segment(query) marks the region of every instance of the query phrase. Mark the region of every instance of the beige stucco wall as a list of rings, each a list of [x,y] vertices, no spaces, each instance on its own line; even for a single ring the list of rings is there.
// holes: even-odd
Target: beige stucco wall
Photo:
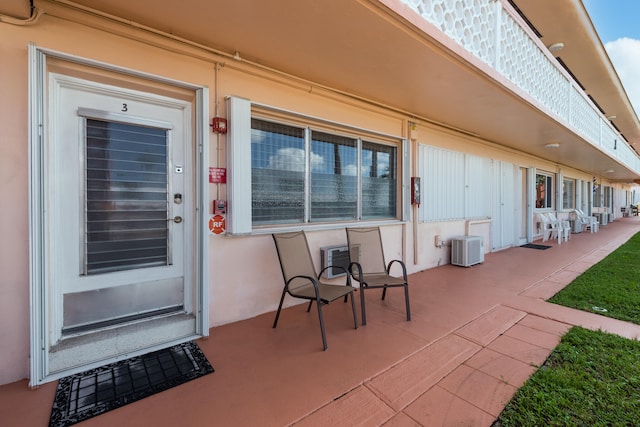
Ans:
[[[28,73],[28,45],[31,41],[41,47],[209,88],[209,115],[226,116],[224,97],[233,95],[248,98],[256,102],[311,116],[400,137],[408,137],[409,117],[300,80],[296,80],[222,56],[98,19],[70,13],[66,20],[44,14],[33,26],[17,26],[0,23],[0,142],[0,198],[3,210],[0,226],[0,326],[0,384],[27,377],[29,352],[29,234],[28,230],[29,200],[28,126],[29,122]],[[282,279],[271,236],[267,234],[244,237],[209,236],[209,291],[210,325],[215,326],[251,317],[276,309],[282,289]],[[395,224],[382,228],[387,258],[404,258],[410,273],[448,263],[450,256],[447,247],[435,248],[432,237],[437,234],[447,238],[465,233],[467,225],[464,221],[447,223]],[[556,172],[557,165],[499,147],[481,140],[420,122],[411,142],[414,160],[418,143],[439,146]],[[343,227],[333,229],[309,232],[309,242],[317,264],[321,264],[319,247],[343,243],[347,240]],[[210,166],[225,167],[226,141],[224,136],[209,134]],[[226,198],[225,185],[209,186],[209,199]],[[484,235],[486,242],[490,235],[489,224],[474,225],[473,234]],[[579,171],[567,170],[565,176],[588,180],[592,177]],[[72,22],[78,20],[88,25]]]
[[[0,195],[3,199],[2,243],[0,249],[0,324],[12,326],[0,328],[0,385],[28,376],[29,336],[29,192],[28,119],[29,115],[28,78],[28,44],[33,43],[42,48],[209,88],[209,109],[212,116],[217,109],[219,116],[225,116],[225,97],[231,95],[244,97],[264,104],[392,135],[402,136],[406,123],[400,116],[332,92],[239,63],[230,63],[230,59],[105,22],[90,20],[92,25],[106,26],[114,34],[44,14],[35,26],[0,25],[0,54],[2,58],[0,86],[0,125],[3,129],[0,139]],[[254,316],[277,308],[283,281],[270,234],[244,237],[209,236],[210,262],[209,266],[210,324],[214,326]],[[345,242],[344,228],[309,234],[310,244],[318,265],[320,261],[319,247]],[[225,166],[225,137],[209,134],[210,166]],[[403,254],[400,227],[391,227],[384,235],[399,243],[390,245],[390,255]],[[225,186],[211,184],[209,190],[210,200],[226,197]]]
[[[28,170],[27,117],[27,55],[26,46],[22,47],[16,44],[14,40],[23,38],[17,36],[16,28],[0,24],[0,87],[0,194],[2,210],[0,225],[0,326],[0,384],[25,377],[27,372],[29,347],[29,317],[28,226]]]

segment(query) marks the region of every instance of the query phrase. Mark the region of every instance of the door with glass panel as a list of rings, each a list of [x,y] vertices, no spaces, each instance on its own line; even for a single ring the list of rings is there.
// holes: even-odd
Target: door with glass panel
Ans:
[[[65,76],[53,76],[52,141],[48,158],[50,171],[49,224],[49,270],[52,280],[48,294],[50,315],[49,341],[52,348],[66,340],[129,326],[128,340],[150,348],[195,332],[195,322],[189,320],[186,328],[164,330],[153,340],[143,323],[170,318],[175,315],[192,318],[195,294],[194,266],[189,264],[194,257],[194,177],[190,103],[149,93],[115,87]],[[133,344],[113,351],[123,353],[140,350]],[[59,362],[61,369],[67,367],[64,362]]]

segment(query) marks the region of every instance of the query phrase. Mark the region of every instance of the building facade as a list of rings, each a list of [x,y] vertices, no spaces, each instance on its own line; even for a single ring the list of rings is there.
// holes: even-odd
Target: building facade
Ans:
[[[210,328],[276,310],[283,284],[271,233],[305,229],[318,268],[327,250],[346,244],[345,227],[380,225],[387,257],[404,259],[411,273],[450,263],[452,238],[468,235],[482,236],[484,254],[538,240],[543,234],[537,215],[545,211],[570,220],[576,208],[597,217],[603,226],[636,202],[635,183],[640,177],[640,159],[634,147],[640,139],[640,123],[580,1],[526,0],[351,0],[248,2],[185,0],[181,2],[74,0],[6,0],[0,8],[0,50],[2,54],[0,191],[5,207],[2,224],[0,298],[0,385],[28,377],[34,386],[81,370],[208,334]]]

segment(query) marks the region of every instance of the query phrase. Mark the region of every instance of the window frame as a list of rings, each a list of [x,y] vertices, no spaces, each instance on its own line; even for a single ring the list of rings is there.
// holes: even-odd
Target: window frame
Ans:
[[[576,204],[577,184],[577,180],[572,178],[563,177],[562,188],[562,209],[565,211],[570,211],[576,208]],[[567,187],[567,183],[571,184],[570,194],[568,194]]]
[[[252,102],[247,99],[235,97],[227,97],[227,114],[229,122],[229,130],[227,138],[227,196],[228,200],[227,221],[227,234],[236,235],[266,234],[276,231],[323,229],[341,228],[352,225],[365,225],[369,223],[380,225],[406,222],[410,208],[406,194],[407,184],[409,177],[410,153],[408,139],[331,121]],[[383,218],[362,218],[362,177],[357,172],[357,216],[353,219],[345,219],[309,222],[307,213],[303,222],[273,223],[257,225],[253,223],[252,189],[252,162],[246,160],[252,158],[251,137],[252,118],[282,125],[305,129],[305,150],[311,150],[311,136],[312,132],[321,132],[337,136],[357,139],[358,168],[360,168],[363,144],[372,143],[395,148],[396,183],[395,188],[395,213],[393,217]],[[306,186],[310,180],[305,177],[305,212],[310,208],[310,189]],[[310,174],[308,159],[309,155],[306,151],[305,176]]]
[[[555,190],[556,174],[544,171],[537,170],[535,173],[534,198],[535,202],[535,210],[555,210],[555,200],[556,199]],[[545,177],[545,193],[544,198],[545,202],[549,202],[550,203],[543,206],[539,206],[537,202],[541,199],[538,196],[538,176],[542,176]]]

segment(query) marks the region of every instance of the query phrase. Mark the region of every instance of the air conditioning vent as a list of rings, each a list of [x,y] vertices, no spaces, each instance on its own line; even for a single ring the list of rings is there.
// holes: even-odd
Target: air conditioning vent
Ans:
[[[452,239],[451,250],[451,257],[452,255],[451,263],[455,265],[467,267],[484,262],[484,257],[483,240],[481,236],[461,236]]]
[[[322,268],[329,267],[322,275],[328,279],[347,275],[342,268],[332,268],[332,266],[338,266],[347,269],[349,264],[349,253],[347,244],[335,246],[325,247],[321,248],[321,260]]]

